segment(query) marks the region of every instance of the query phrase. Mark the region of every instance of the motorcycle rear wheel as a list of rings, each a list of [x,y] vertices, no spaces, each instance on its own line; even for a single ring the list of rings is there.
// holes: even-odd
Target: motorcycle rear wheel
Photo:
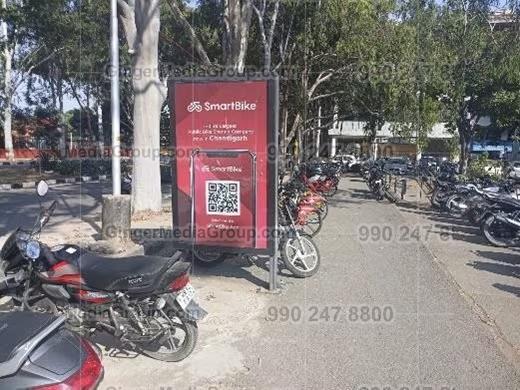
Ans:
[[[322,225],[322,219],[321,215],[319,211],[311,211],[308,215],[307,213],[305,224],[298,226],[298,230],[302,231],[305,234],[311,237],[313,237],[318,234],[321,229]]]
[[[323,195],[326,197],[331,197],[335,195],[337,193],[338,189],[337,184],[333,184],[328,190],[323,192]]]
[[[325,219],[328,214],[328,204],[327,202],[323,202],[321,206],[318,209],[319,212],[321,216],[322,221]]]
[[[518,246],[518,241],[514,233],[511,229],[496,219],[495,215],[491,215],[484,219],[481,225],[481,231],[488,242],[493,245],[499,247],[505,247]],[[505,232],[510,231],[512,237],[502,237],[498,236],[495,229],[500,228]]]
[[[139,349],[141,353],[154,359],[167,362],[178,362],[188,357],[195,348],[198,337],[198,330],[197,323],[178,316],[176,310],[171,309],[166,312],[171,321],[176,320],[175,325],[184,332],[185,336],[181,345],[176,346],[176,338],[174,337],[177,330],[172,335],[170,330],[169,334],[161,338],[159,341],[150,343],[147,345],[139,343]],[[169,344],[166,351],[160,352],[165,345],[165,344]]]
[[[445,207],[449,214],[454,217],[460,217],[464,215],[465,211],[464,209],[461,209],[456,206],[455,203],[459,204],[465,201],[465,197],[461,195],[456,194],[451,196],[446,200]]]

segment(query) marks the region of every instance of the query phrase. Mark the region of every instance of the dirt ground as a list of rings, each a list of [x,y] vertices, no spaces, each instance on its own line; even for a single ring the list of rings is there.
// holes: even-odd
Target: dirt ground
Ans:
[[[208,313],[207,317],[199,323],[199,338],[195,351],[189,359],[179,363],[167,363],[155,361],[147,357],[119,350],[114,344],[113,338],[104,334],[96,335],[94,339],[103,350],[104,357],[105,375],[100,389],[112,390],[128,388],[128,384],[132,383],[132,389],[168,389],[211,388],[216,385],[220,389],[226,389],[220,382],[231,375],[247,374],[248,368],[237,344],[245,339],[254,338],[258,333],[269,294],[266,289],[268,277],[268,271],[248,263],[244,260],[237,258],[229,261],[215,269],[198,268],[194,263],[191,281],[197,292],[196,300]],[[79,220],[76,223],[57,225],[44,234],[43,240],[51,245],[64,242],[74,243],[90,249],[117,257],[143,253],[145,248],[135,243],[128,243],[121,247],[102,241],[98,241],[101,224],[101,215],[92,215],[87,222]],[[132,229],[169,229],[171,225],[171,212],[166,208],[162,214],[141,216],[132,220]],[[169,250],[157,253],[165,256],[169,255]],[[150,382],[150,375],[154,376],[153,387]]]

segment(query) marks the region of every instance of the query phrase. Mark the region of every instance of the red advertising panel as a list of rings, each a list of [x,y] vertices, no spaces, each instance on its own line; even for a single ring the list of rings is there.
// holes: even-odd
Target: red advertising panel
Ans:
[[[276,150],[277,86],[273,80],[215,80],[199,79],[171,82],[169,91],[173,134],[174,156],[172,160],[173,186],[173,219],[175,235],[181,242],[197,246],[242,252],[270,254],[273,250],[273,239],[276,187]]]

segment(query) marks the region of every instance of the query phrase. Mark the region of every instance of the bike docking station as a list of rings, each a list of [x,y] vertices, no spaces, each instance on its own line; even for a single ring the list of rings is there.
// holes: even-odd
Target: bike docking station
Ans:
[[[277,77],[244,76],[220,78],[207,77],[177,78],[169,82],[169,99],[172,135],[172,148],[175,152],[172,161],[172,209],[174,245],[189,250],[206,263],[217,262],[225,255],[237,255],[269,258],[269,291],[278,291],[278,218],[277,214],[278,194],[278,138],[279,82]]]

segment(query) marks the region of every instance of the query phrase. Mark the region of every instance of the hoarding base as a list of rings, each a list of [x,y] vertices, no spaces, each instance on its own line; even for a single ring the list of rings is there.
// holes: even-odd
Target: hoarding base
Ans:
[[[279,287],[278,272],[278,256],[279,254],[277,250],[275,256],[271,256],[269,260],[269,291],[271,292],[275,292],[279,290],[280,286]]]

